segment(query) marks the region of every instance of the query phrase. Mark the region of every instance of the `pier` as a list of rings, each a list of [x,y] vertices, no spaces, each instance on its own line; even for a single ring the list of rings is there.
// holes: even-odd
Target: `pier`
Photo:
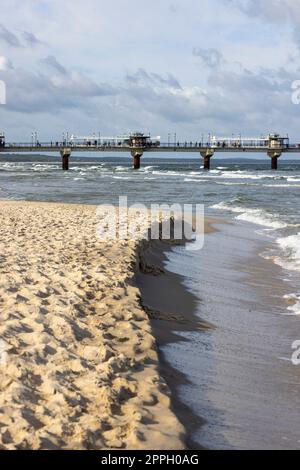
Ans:
[[[133,167],[137,171],[141,165],[141,159],[144,153],[198,153],[203,160],[204,169],[209,170],[211,166],[211,159],[217,153],[230,153],[234,154],[249,153],[262,153],[271,159],[271,170],[277,170],[278,166],[278,159],[284,154],[292,153],[293,154],[300,153],[300,144],[290,144],[288,137],[282,137],[278,134],[271,134],[266,137],[248,139],[236,138],[224,138],[210,137],[206,143],[197,141],[193,142],[181,142],[177,141],[165,143],[160,143],[160,137],[154,138],[143,133],[136,132],[125,136],[113,137],[96,137],[95,135],[88,137],[80,137],[72,136],[60,142],[39,142],[36,137],[29,143],[10,143],[6,141],[4,133],[0,134],[0,154],[19,153],[56,153],[61,155],[62,169],[65,171],[69,170],[69,162],[72,154],[78,152],[91,152],[95,153],[106,152],[126,152],[131,155]]]

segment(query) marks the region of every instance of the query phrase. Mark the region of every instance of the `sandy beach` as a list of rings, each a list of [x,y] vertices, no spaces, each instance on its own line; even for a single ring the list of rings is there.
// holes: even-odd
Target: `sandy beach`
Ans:
[[[1,348],[0,381],[1,392],[0,399],[1,449],[105,449],[109,448],[144,449],[184,449],[184,429],[171,409],[170,390],[159,373],[158,355],[148,316],[141,306],[140,291],[133,283],[138,261],[137,241],[100,242],[96,234],[97,217],[95,206],[87,206],[11,201],[1,201],[0,206],[0,328]]]

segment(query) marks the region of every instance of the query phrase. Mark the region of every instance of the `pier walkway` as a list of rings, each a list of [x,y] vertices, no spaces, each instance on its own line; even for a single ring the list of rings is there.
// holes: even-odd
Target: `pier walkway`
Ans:
[[[271,161],[271,169],[276,170],[278,166],[278,160],[282,154],[296,154],[300,153],[300,144],[290,144],[289,139],[285,137],[281,137],[277,134],[270,135],[266,138],[252,139],[219,139],[213,138],[208,143],[198,142],[186,142],[162,143],[158,140],[151,140],[150,135],[146,135],[142,133],[135,133],[125,137],[91,139],[87,140],[86,138],[80,139],[73,138],[59,142],[50,142],[10,143],[6,142],[3,134],[0,134],[0,154],[35,153],[57,153],[61,155],[62,165],[63,170],[69,170],[69,160],[72,153],[81,152],[91,152],[95,153],[106,152],[112,153],[119,152],[128,152],[132,157],[134,169],[139,169],[141,164],[141,158],[144,153],[199,153],[203,159],[204,168],[210,170],[211,160],[215,153],[229,153],[233,154],[250,153],[262,153],[269,157]]]

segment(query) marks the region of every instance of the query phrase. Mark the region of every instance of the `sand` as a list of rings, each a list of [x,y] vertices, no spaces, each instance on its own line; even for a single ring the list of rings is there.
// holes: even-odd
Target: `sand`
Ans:
[[[88,206],[2,201],[0,205],[0,372],[0,449],[184,449],[184,429],[171,409],[170,391],[158,371],[158,354],[148,317],[141,306],[140,292],[133,282],[138,260],[137,241],[101,242],[96,235],[97,216],[95,207]]]

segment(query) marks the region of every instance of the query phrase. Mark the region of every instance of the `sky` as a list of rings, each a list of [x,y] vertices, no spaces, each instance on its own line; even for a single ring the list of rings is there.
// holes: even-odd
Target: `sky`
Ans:
[[[111,136],[137,130],[160,135],[165,142],[169,133],[181,140],[199,140],[209,133],[221,137],[241,134],[248,137],[266,135],[271,132],[288,133],[293,141],[300,141],[300,106],[292,103],[292,83],[300,78],[300,0],[150,0],[24,0],[0,0],[0,78],[6,85],[6,105],[0,105],[0,130],[6,131],[7,141],[30,141],[32,132],[38,132],[39,141],[60,139],[63,132],[79,135],[90,135],[94,133]]]

